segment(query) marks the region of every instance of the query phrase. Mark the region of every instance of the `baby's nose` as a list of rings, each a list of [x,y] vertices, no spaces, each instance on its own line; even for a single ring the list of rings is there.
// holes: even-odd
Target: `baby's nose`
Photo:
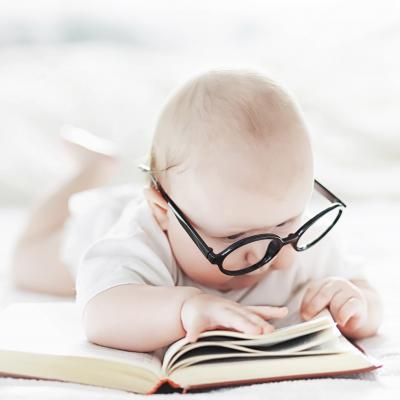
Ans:
[[[260,261],[265,255],[267,250],[263,244],[264,243],[254,243],[253,246],[249,246],[249,248],[245,255],[245,258],[246,262],[249,266],[254,264]]]

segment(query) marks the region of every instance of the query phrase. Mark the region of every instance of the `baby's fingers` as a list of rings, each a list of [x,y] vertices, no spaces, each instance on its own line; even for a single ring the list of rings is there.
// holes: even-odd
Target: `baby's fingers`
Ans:
[[[186,329],[186,337],[189,342],[196,342],[197,339],[200,333],[204,330],[204,326],[201,319],[193,319],[190,324]]]
[[[318,313],[323,309],[330,305],[331,300],[337,293],[341,291],[341,287],[334,282],[330,281],[326,282],[308,303],[303,302],[301,309],[301,314],[304,319],[310,319]]]
[[[251,334],[261,334],[263,331],[263,327],[261,324],[265,322],[260,318],[256,321],[257,316],[255,315],[252,317],[244,313],[237,312],[229,309],[225,309],[221,315],[217,322],[221,325],[225,327],[232,328],[238,331]]]
[[[363,316],[363,312],[364,310],[362,302],[358,298],[354,297],[350,297],[340,309],[338,313],[337,319],[337,323],[341,326],[345,326],[350,319],[355,316],[359,316],[359,317]]]
[[[247,313],[246,311],[246,316],[255,324],[260,327],[261,327],[261,332],[259,333],[270,333],[274,331],[274,326],[268,323],[263,317],[249,311]]]
[[[266,319],[282,318],[288,315],[288,309],[289,308],[285,307],[261,306],[246,306],[245,308],[250,311],[259,315],[263,318]]]

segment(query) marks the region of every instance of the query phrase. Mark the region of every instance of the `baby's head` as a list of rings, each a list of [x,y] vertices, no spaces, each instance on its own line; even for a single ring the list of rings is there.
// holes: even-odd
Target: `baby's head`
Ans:
[[[313,161],[310,139],[301,112],[290,94],[279,85],[258,72],[249,70],[217,70],[196,76],[172,94],[161,113],[156,128],[150,155],[150,167],[161,186],[182,211],[209,247],[218,253],[240,238],[261,233],[274,233],[282,237],[296,231],[301,224],[302,217],[313,190]],[[272,270],[283,268],[292,264],[297,252],[290,246],[285,246],[272,260],[256,271],[240,276],[230,276],[223,273],[206,259],[180,224],[162,196],[154,187],[149,187],[145,193],[154,216],[168,238],[172,252],[179,267],[196,282],[224,291],[254,284]],[[259,249],[254,241],[254,248],[247,246],[245,251],[237,253],[243,266],[254,264]]]

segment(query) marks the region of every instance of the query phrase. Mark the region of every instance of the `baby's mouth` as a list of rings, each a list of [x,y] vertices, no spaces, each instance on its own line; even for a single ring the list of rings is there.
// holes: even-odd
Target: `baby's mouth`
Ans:
[[[262,277],[266,275],[269,272],[270,268],[269,266],[265,268],[263,268],[259,270],[254,271],[248,274],[250,277],[254,277],[254,278],[258,277]]]
[[[230,279],[223,284],[220,288],[221,291],[228,291],[232,289],[239,289],[251,286],[256,283],[269,272],[271,265],[266,265],[256,270],[251,272],[240,276],[235,276]]]

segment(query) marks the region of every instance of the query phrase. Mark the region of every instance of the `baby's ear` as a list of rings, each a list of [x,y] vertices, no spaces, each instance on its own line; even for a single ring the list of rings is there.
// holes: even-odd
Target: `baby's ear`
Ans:
[[[159,191],[157,191],[154,187],[150,187],[143,190],[145,197],[148,203],[153,215],[163,231],[167,231],[168,213],[168,206],[166,200],[162,196]]]

